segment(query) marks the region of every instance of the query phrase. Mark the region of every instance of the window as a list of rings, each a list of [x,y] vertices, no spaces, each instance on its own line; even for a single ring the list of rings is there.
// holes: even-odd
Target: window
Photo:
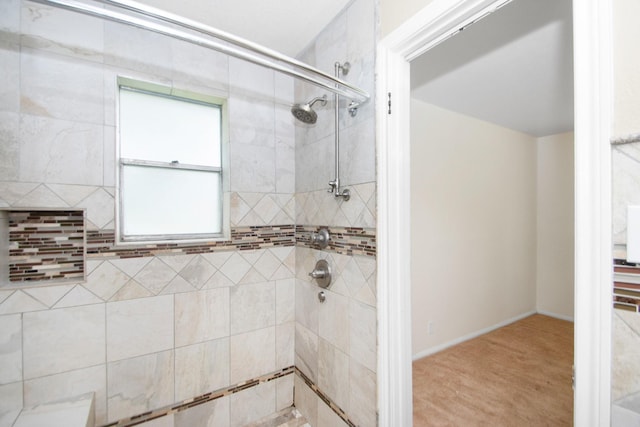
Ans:
[[[222,163],[221,158],[222,102],[212,102],[194,97],[178,96],[170,89],[148,84],[131,85],[129,80],[120,79],[119,90],[119,232],[121,241],[199,239],[222,236]]]

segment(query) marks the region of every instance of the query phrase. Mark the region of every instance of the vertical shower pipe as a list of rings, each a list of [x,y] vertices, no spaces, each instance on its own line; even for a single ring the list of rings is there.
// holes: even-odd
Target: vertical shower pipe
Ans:
[[[335,198],[342,197],[344,201],[348,201],[350,198],[350,189],[340,189],[340,168],[339,161],[340,157],[339,148],[340,147],[339,140],[339,102],[340,98],[338,94],[334,92],[335,107],[334,105],[335,121],[335,179],[329,182],[330,188],[328,192],[333,192]],[[334,64],[335,77],[339,78],[341,69],[344,75],[348,74],[350,67],[349,62],[345,62],[343,65],[338,62]]]

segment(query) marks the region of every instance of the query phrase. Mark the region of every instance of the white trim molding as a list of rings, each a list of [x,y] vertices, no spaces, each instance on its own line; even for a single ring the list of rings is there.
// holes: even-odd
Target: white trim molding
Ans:
[[[575,158],[575,342],[574,350],[575,364],[574,426],[610,426],[611,372],[612,285],[613,281],[611,221],[611,148],[609,143],[611,136],[612,82],[612,0],[579,0],[573,2],[574,26]]]
[[[377,51],[377,83],[378,223],[378,393],[379,427],[412,426],[410,251],[410,120],[410,61],[465,27],[506,4],[509,0],[435,0],[379,43]],[[610,81],[611,74],[611,0],[574,0],[575,138],[576,235],[575,246],[575,348],[576,378],[574,420],[576,426],[609,426],[610,403],[611,331],[611,275],[610,188],[611,180],[609,142],[611,95]]]
[[[413,361],[415,361],[435,354],[454,346],[476,338],[499,329],[536,314],[537,312],[533,310],[505,320],[485,328],[478,330],[455,339],[424,350],[413,355]]]

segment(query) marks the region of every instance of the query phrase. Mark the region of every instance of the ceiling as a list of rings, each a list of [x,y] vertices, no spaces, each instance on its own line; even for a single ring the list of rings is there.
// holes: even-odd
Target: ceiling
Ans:
[[[573,64],[571,0],[515,0],[507,5],[425,53],[411,63],[411,97],[454,111],[538,137],[573,130]]]
[[[183,1],[167,0],[138,0],[144,3],[214,27],[263,45],[292,57],[294,57],[304,49],[333,18],[345,7],[350,0],[325,0],[319,1],[297,0],[187,0]]]

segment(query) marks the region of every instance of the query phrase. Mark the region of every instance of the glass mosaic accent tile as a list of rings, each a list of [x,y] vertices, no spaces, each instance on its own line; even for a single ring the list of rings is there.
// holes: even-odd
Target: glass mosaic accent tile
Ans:
[[[142,425],[146,422],[176,413],[187,410],[194,407],[246,390],[267,382],[273,381],[286,376],[294,374],[295,368],[291,366],[284,369],[233,385],[229,387],[208,393],[162,408],[119,420],[105,425],[102,427],[130,427]]]
[[[636,312],[640,312],[640,266],[622,264],[622,260],[614,260],[614,269],[615,273],[621,273],[620,277],[627,277],[627,282],[620,279],[614,281],[613,298],[613,302],[614,308]]]
[[[85,248],[84,231],[84,212],[79,210],[47,211],[10,211],[8,215],[9,219],[9,280],[12,284],[42,281],[81,281],[84,277],[84,252]]]

